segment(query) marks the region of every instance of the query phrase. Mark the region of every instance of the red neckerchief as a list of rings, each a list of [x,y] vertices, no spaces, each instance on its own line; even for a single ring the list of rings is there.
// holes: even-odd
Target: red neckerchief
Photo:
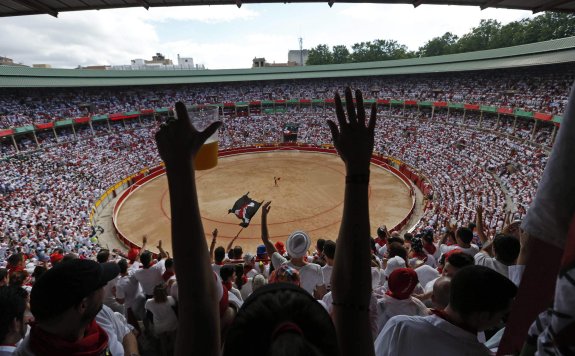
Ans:
[[[245,275],[253,269],[252,266],[246,264],[245,266],[244,264],[244,272],[243,276],[247,276]]]
[[[433,243],[425,242],[424,242],[423,246],[426,251],[431,255],[434,255],[436,251],[436,247]]]
[[[425,262],[426,261],[428,257],[426,253],[424,252],[415,252],[414,250],[413,255],[413,257],[423,261]]]
[[[232,281],[227,281],[229,282],[222,282],[222,284],[228,291],[231,290],[233,286]]]
[[[12,265],[8,265],[7,268],[9,274],[11,274],[19,271],[23,271],[24,269],[24,267],[18,265],[14,266]]]
[[[86,328],[84,337],[80,340],[75,342],[71,342],[60,337],[49,333],[43,330],[37,326],[33,326],[30,333],[30,347],[33,352],[38,355],[49,356],[58,356],[62,355],[79,356],[98,356],[111,355],[108,348],[108,336],[104,329],[99,326],[94,319]]]
[[[219,316],[222,317],[226,311],[228,307],[229,303],[229,299],[228,290],[225,288],[223,288],[223,293],[221,298],[219,301]]]
[[[175,275],[176,274],[172,271],[165,271],[162,276],[162,277],[164,281],[168,281],[171,277]]]
[[[472,329],[468,326],[458,323],[455,322],[451,320],[450,319],[447,314],[444,310],[431,309],[431,312],[435,315],[456,326],[462,329],[475,335],[477,335],[477,330]]]

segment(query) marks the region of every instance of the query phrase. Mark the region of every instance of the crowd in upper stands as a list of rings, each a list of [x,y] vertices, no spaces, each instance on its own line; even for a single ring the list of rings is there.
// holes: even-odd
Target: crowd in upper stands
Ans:
[[[141,249],[111,252],[98,245],[88,219],[93,204],[109,187],[127,176],[161,161],[153,138],[161,122],[150,117],[117,122],[86,125],[18,137],[18,155],[10,140],[1,142],[0,189],[0,310],[4,303],[18,304],[17,313],[4,315],[21,322],[19,331],[2,331],[0,345],[14,345],[25,331],[24,321],[36,319],[36,334],[26,336],[19,352],[24,355],[47,351],[49,343],[62,348],[64,337],[78,328],[108,341],[90,346],[108,348],[113,355],[140,349],[154,350],[151,354],[172,355],[178,320],[179,294],[173,259],[159,246],[160,254],[155,260],[144,242]],[[514,122],[511,118],[457,112],[379,107],[374,138],[374,152],[399,159],[418,170],[432,191],[424,199],[425,211],[414,233],[402,235],[381,226],[372,240],[371,296],[368,310],[376,354],[392,354],[393,347],[402,348],[401,338],[394,331],[409,324],[413,331],[421,327],[411,316],[422,316],[440,324],[484,310],[467,310],[461,301],[476,298],[487,282],[499,286],[499,298],[512,299],[522,271],[515,267],[522,245],[515,220],[523,218],[533,199],[546,162],[553,137],[553,125],[534,126],[534,122]],[[313,247],[306,233],[296,233],[272,246],[262,229],[262,245],[255,251],[242,251],[240,246],[217,247],[217,230],[210,250],[223,337],[229,332],[229,341],[238,337],[233,320],[250,295],[267,284],[288,283],[303,287],[307,297],[331,316],[338,305],[330,290],[337,241],[320,241]],[[16,97],[0,96],[9,110],[21,111],[2,115],[2,122],[15,126],[60,117],[85,115],[77,104],[86,100],[97,103],[97,112],[127,111],[162,106],[184,99],[194,103],[259,99],[328,97],[340,81],[323,81],[308,83],[269,84],[198,87],[185,91],[167,89],[150,94],[138,89],[121,94],[102,90],[94,101],[91,89],[74,94],[55,93],[57,100],[21,100],[16,108]],[[506,82],[487,75],[471,86],[469,73],[453,78],[430,77],[429,81],[373,79],[355,83],[372,97],[457,101],[512,106],[561,114],[568,95],[569,78],[542,71],[541,77],[522,78],[519,73],[510,74]],[[282,141],[283,127],[289,123],[298,125],[298,142],[320,145],[331,142],[331,133],[325,122],[335,116],[332,108],[297,108],[281,113],[226,117],[220,131],[220,149]],[[474,338],[457,330],[454,336],[469,337],[469,350],[482,351],[497,347],[501,328],[500,319],[473,325]],[[269,331],[273,343],[281,333],[308,334],[289,322]],[[78,302],[86,300],[85,313],[95,320],[89,324],[76,316]],[[69,326],[60,329],[53,327],[59,313],[64,313]],[[502,301],[482,301],[486,306],[503,313]],[[103,309],[94,310],[97,303],[91,299],[102,288]],[[32,298],[31,308],[19,304]],[[25,292],[9,290],[4,285],[20,288]],[[436,89],[452,86],[452,92]],[[269,203],[261,212],[267,217]],[[99,275],[94,281],[86,276]],[[83,345],[66,345],[71,349]],[[42,334],[51,329],[55,334]]]
[[[99,114],[117,113],[172,106],[177,101],[195,104],[286,99],[330,99],[335,90],[348,86],[359,88],[365,93],[365,98],[429,101],[442,101],[500,106],[560,115],[564,110],[570,85],[575,77],[575,70],[570,65],[554,65],[526,68],[458,73],[327,79],[313,79],[281,81],[148,87],[121,88],[35,89],[0,91],[0,129]]]

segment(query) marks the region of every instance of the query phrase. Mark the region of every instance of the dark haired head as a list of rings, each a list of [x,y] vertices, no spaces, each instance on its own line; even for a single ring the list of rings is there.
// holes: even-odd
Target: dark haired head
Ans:
[[[520,241],[516,238],[510,235],[498,234],[493,240],[493,245],[494,253],[497,259],[502,263],[506,265],[511,265],[515,262],[519,255],[520,249]]]
[[[456,251],[451,253],[446,257],[446,262],[447,262],[454,267],[458,268],[462,268],[467,266],[474,265],[475,262],[473,257],[470,255],[462,252]]]
[[[458,229],[456,233],[456,238],[459,238],[463,243],[468,244],[473,240],[473,232],[468,228],[462,227]]]
[[[11,273],[10,274],[9,284],[10,286],[21,287],[23,286],[26,280],[29,276],[28,272],[25,270],[18,270],[20,271],[15,271]]]
[[[402,258],[407,261],[407,257],[408,255],[407,251],[403,245],[397,242],[393,242],[389,244],[387,252],[388,252],[388,259],[398,256]]]
[[[107,249],[103,249],[99,251],[96,258],[98,263],[104,263],[108,262],[110,255],[110,251]]]
[[[317,240],[316,245],[317,251],[321,253],[323,251],[326,240],[321,238]]]
[[[74,253],[69,253],[65,255],[64,256],[61,261],[62,262],[67,262],[76,259],[78,259],[78,255]]]
[[[174,266],[174,262],[173,258],[167,258],[164,263],[164,265],[166,269],[168,268],[172,268]]]
[[[466,321],[476,313],[485,313],[484,321],[477,326],[479,332],[488,327],[494,326],[489,324],[497,323],[509,308],[511,303],[517,292],[517,288],[514,283],[504,276],[497,272],[484,266],[468,266],[458,271],[452,279],[451,283],[449,307],[458,313]]]
[[[0,289],[0,344],[3,344],[6,337],[10,332],[12,324],[15,319],[22,324],[22,334],[24,333],[25,329],[23,325],[23,320],[27,302],[28,293],[23,288],[3,286]]]
[[[404,240],[408,242],[410,242],[414,236],[413,234],[409,233],[405,233],[404,236]]]
[[[233,259],[241,259],[243,254],[243,250],[241,246],[235,246],[233,249]]]
[[[223,265],[220,269],[220,276],[223,282],[227,282],[229,278],[231,278],[232,277],[234,272],[235,272],[235,266],[230,264],[225,264],[227,265]]]
[[[152,260],[152,253],[149,251],[147,250],[143,252],[142,253],[140,256],[140,261],[142,264],[144,268],[149,268]]]
[[[165,303],[167,300],[168,295],[166,287],[164,284],[159,284],[154,287],[153,294],[153,298],[156,303]]]
[[[401,238],[399,237],[391,237],[387,239],[387,243],[388,245],[392,243],[398,243],[402,245],[404,245],[405,241]]]
[[[123,274],[127,273],[128,269],[128,263],[126,259],[122,259],[117,263],[120,269],[120,273]]]
[[[326,257],[330,259],[334,259],[335,256],[336,244],[335,242],[331,240],[327,240],[324,245],[323,252]]]
[[[323,355],[336,356],[340,354],[334,326],[330,317],[324,308],[306,291],[294,285],[282,283],[275,283],[258,288],[244,303],[231,326],[226,338],[223,355],[227,356],[252,355],[285,355],[298,356],[302,355],[317,356]],[[259,330],[258,342],[253,342],[253,330]]]
[[[225,248],[221,246],[219,246],[215,249],[214,254],[214,259],[216,263],[221,263],[224,259],[226,255],[225,250]]]
[[[243,285],[244,285],[244,278],[243,280],[244,272],[244,265],[242,264],[237,264],[234,266],[236,275],[235,281],[233,281],[237,287],[237,289],[241,290]]]
[[[19,253],[14,253],[6,260],[8,264],[8,266],[18,266],[22,264],[24,260],[23,254]]]

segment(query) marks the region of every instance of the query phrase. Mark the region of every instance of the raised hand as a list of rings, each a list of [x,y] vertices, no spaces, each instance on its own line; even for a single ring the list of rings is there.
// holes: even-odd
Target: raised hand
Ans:
[[[354,105],[351,89],[347,86],[345,93],[347,116],[345,114],[339,93],[336,92],[335,99],[336,115],[339,127],[332,120],[328,120],[328,124],[331,132],[334,145],[346,166],[348,174],[368,174],[370,161],[374,145],[374,132],[376,120],[376,108],[374,103],[372,106],[369,121],[366,127],[366,117],[362,94],[358,89],[355,93],[357,108]]]
[[[157,146],[161,157],[168,167],[177,162],[186,161],[191,162],[203,144],[211,135],[215,133],[222,123],[221,121],[214,122],[202,132],[196,130],[191,123],[189,117],[186,107],[183,102],[177,102],[175,106],[177,118],[173,119],[168,119],[166,123],[162,124],[155,137]]]
[[[268,215],[271,208],[270,203],[271,205],[271,201],[267,201],[269,202],[265,202],[262,206],[262,219],[267,218],[267,214]]]

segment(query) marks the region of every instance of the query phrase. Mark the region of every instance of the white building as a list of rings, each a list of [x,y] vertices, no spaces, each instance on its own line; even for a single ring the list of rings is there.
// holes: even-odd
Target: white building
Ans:
[[[178,64],[173,64],[172,60],[166,58],[160,53],[156,53],[151,60],[140,59],[140,58],[131,60],[131,64],[127,65],[112,65],[109,69],[116,70],[198,70],[205,69],[204,65],[194,65],[193,57],[181,57],[178,53]]]
[[[295,62],[299,66],[305,65],[309,55],[309,50],[305,49],[303,50],[289,50],[288,53],[288,62]]]

